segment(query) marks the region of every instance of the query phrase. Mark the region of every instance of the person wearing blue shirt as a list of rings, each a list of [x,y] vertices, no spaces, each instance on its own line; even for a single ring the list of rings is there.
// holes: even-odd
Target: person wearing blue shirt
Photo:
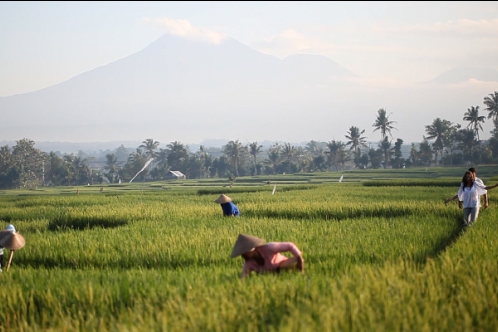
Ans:
[[[234,216],[238,217],[240,216],[240,212],[237,206],[233,203],[231,198],[223,194],[221,194],[215,201],[215,202],[220,204],[223,212],[223,216],[227,217],[230,216]]]

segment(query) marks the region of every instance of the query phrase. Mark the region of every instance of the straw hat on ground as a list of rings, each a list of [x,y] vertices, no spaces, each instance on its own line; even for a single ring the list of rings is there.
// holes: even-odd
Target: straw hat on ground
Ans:
[[[243,254],[250,251],[256,247],[260,246],[265,243],[265,240],[252,236],[244,234],[239,234],[239,235],[235,243],[230,257],[233,258]]]
[[[222,204],[227,203],[232,201],[233,200],[229,197],[223,194],[222,194],[214,201],[217,203]]]

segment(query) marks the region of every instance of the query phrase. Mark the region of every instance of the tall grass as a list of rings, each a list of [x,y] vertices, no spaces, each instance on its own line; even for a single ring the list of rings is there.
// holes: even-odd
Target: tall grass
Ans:
[[[183,191],[143,190],[115,195],[81,194],[77,195],[3,196],[0,201],[0,227],[11,221],[26,240],[26,246],[15,252],[11,269],[0,274],[0,304],[0,331],[185,331],[434,331],[493,331],[498,329],[498,239],[498,201],[490,191],[490,207],[482,211],[477,222],[467,229],[461,226],[462,211],[454,204],[445,206],[442,199],[453,195],[458,187],[378,187],[352,183],[316,185],[303,190],[284,190],[278,186],[274,196],[271,191],[243,190],[229,194],[242,212],[241,218],[223,218],[219,204],[213,203],[220,192],[198,194],[195,188]],[[255,275],[240,281],[242,258],[230,259],[229,255],[238,233],[252,234],[268,241],[292,241],[304,252],[305,273],[290,272],[274,275]]]

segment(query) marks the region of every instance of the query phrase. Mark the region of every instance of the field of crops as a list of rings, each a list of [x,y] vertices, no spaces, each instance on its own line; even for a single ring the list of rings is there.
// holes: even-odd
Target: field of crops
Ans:
[[[445,205],[442,200],[456,193],[464,168],[444,173],[418,171],[400,175],[389,170],[367,175],[363,173],[345,175],[342,183],[337,173],[238,179],[231,188],[221,181],[184,180],[180,182],[146,183],[101,186],[44,188],[0,192],[0,229],[12,222],[27,241],[25,247],[15,252],[10,270],[0,273],[0,331],[373,331],[498,331],[498,190],[489,192],[490,208],[481,210],[477,223],[467,228],[461,227],[462,212],[456,203]],[[305,262],[305,273],[289,272],[251,276],[240,281],[243,258],[230,259],[229,255],[239,232],[254,235],[268,241],[292,241],[303,251]],[[223,218],[220,206],[213,201],[222,193],[229,195],[241,210],[240,218]],[[483,167],[480,176],[487,185],[498,182],[498,167],[487,169]]]

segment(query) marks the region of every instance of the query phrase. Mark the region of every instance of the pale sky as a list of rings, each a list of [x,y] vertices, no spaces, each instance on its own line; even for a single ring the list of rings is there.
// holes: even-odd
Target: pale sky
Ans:
[[[189,38],[206,38],[215,43],[228,36],[264,53],[281,57],[298,53],[325,55],[372,84],[400,87],[426,81],[456,66],[491,66],[498,69],[498,2],[473,1],[415,2],[315,2],[311,1],[247,2],[129,1],[95,2],[27,2],[2,1],[0,5],[0,98],[30,92],[60,83],[82,73],[138,52],[167,32]],[[497,84],[489,86],[489,93],[498,90]],[[462,114],[471,105],[465,105]],[[483,104],[480,98],[475,104]]]

